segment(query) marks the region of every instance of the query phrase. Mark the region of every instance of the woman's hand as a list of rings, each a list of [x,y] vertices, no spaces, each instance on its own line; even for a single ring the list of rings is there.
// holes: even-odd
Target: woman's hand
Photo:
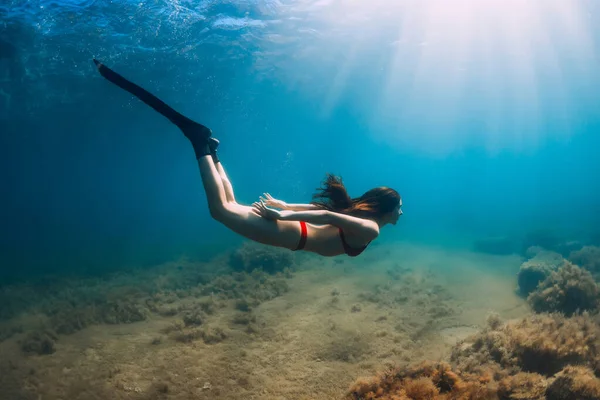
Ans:
[[[256,202],[252,204],[252,211],[256,214],[267,219],[272,220],[277,220],[281,218],[281,215],[279,211],[270,208],[266,206],[262,199],[260,202]]]
[[[284,210],[287,208],[287,204],[283,201],[274,198],[268,193],[264,193],[262,197],[261,195],[259,200],[267,206],[278,208]]]

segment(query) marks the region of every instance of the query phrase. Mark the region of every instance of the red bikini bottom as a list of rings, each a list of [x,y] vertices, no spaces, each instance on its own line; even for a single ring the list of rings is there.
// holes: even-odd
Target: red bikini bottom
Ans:
[[[306,222],[304,221],[298,221],[300,222],[301,230],[301,236],[298,245],[294,251],[302,250],[305,246],[307,239],[307,231]]]

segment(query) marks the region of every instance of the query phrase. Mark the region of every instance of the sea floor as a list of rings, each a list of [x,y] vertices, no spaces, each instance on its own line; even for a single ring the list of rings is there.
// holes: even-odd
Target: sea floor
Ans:
[[[527,303],[515,293],[516,277],[522,260],[515,256],[497,256],[404,243],[375,246],[363,257],[326,259],[309,256],[300,257],[296,271],[286,278],[289,290],[246,311],[240,311],[234,301],[222,301],[215,312],[205,315],[201,323],[205,333],[186,329],[188,336],[173,336],[174,326],[181,325],[181,313],[151,313],[145,320],[126,324],[92,325],[69,335],[59,335],[52,355],[25,354],[19,346],[26,331],[0,342],[1,377],[0,398],[45,400],[124,399],[341,399],[357,378],[376,374],[388,367],[427,360],[447,360],[451,346],[484,326],[489,313],[496,313],[503,319],[518,318],[530,313]],[[198,298],[178,297],[169,304],[174,310],[183,309]],[[20,321],[39,321],[39,315],[25,315]]]

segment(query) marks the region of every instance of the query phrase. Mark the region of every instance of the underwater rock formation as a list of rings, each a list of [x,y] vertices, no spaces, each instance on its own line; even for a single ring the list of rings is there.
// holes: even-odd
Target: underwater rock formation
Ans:
[[[205,322],[206,318],[206,316],[202,310],[198,309],[194,309],[189,311],[183,316],[183,321],[186,327],[191,326],[197,326],[201,325]]]
[[[161,331],[177,342],[190,343],[201,339],[207,344],[213,344],[228,339],[228,334],[222,327],[213,325],[209,316],[217,313],[218,309],[232,305],[238,312],[233,319],[233,325],[245,325],[245,333],[252,333],[257,332],[259,328],[252,310],[263,302],[270,300],[283,294],[290,289],[282,274],[270,275],[259,269],[255,269],[252,273],[236,272],[229,275],[218,276],[210,282],[197,288],[196,295],[201,296],[207,296],[190,304],[182,305],[174,310],[182,317]]]
[[[230,260],[230,264],[235,271],[240,271],[251,272],[256,269],[261,269],[269,274],[273,274],[277,272],[282,272],[287,269],[293,267],[294,261],[294,255],[290,251],[276,247],[268,246],[253,242],[245,242],[242,246],[234,251],[231,255]]]
[[[73,306],[69,304],[64,304],[64,307],[57,307],[57,311],[51,310],[50,325],[58,334],[71,334],[92,325],[104,323],[109,324],[123,324],[141,321],[147,319],[147,309],[133,300],[119,300],[115,301],[107,301],[96,305],[82,306]]]
[[[592,370],[586,367],[576,366],[568,366],[556,375],[555,379],[549,386],[546,392],[546,399],[551,400],[573,399],[582,400],[595,400],[600,399],[600,380],[594,374]]]
[[[237,308],[242,311],[249,311],[254,307],[265,301],[275,298],[289,291],[289,286],[282,274],[270,275],[258,269],[250,273],[234,273],[230,275],[219,276],[202,288],[203,295],[213,294],[219,298],[226,299],[234,299],[238,300]]]
[[[451,362],[463,371],[481,375],[492,372],[496,377],[504,377],[522,372],[536,373],[549,377],[569,365],[583,365],[592,368],[596,373],[600,373],[600,341],[596,338],[600,337],[600,326],[597,319],[592,318],[589,313],[584,313],[569,318],[558,314],[540,314],[509,322],[496,329],[488,328],[457,345],[452,351]]]
[[[454,346],[449,363],[437,363],[424,362],[415,366],[392,368],[370,379],[358,379],[347,392],[346,399],[351,400],[382,399],[392,400],[505,399],[555,400],[564,399],[581,399],[588,400],[600,398],[600,381],[597,377],[600,373],[600,319],[585,313],[569,318],[556,314],[537,315],[502,324],[497,317],[490,318],[487,328]]]
[[[553,271],[528,297],[528,301],[535,312],[559,312],[564,314],[570,316],[579,311],[593,311],[598,309],[600,294],[600,289],[589,272],[569,262],[565,262],[557,271]]]
[[[346,397],[347,400],[368,400],[372,399],[391,400],[418,400],[441,399],[460,399],[483,400],[492,398],[493,390],[486,385],[486,381],[470,376],[461,377],[451,369],[450,365],[446,363],[436,363],[424,362],[416,366],[402,367],[388,370],[378,376],[368,379],[359,379],[351,387]]]
[[[20,346],[22,351],[28,354],[50,354],[56,351],[55,342],[60,335],[69,335],[96,324],[127,324],[145,320],[153,313],[166,318],[179,316],[176,323],[164,335],[176,331],[172,338],[186,343],[200,338],[206,343],[215,343],[227,339],[227,333],[218,326],[214,326],[210,317],[223,307],[231,307],[248,314],[248,318],[238,318],[236,322],[245,321],[244,328],[249,333],[258,331],[259,325],[250,312],[261,303],[282,295],[289,290],[287,278],[291,277],[290,270],[269,274],[261,269],[255,269],[251,272],[233,272],[225,262],[203,266],[191,263],[177,262],[153,269],[123,274],[108,280],[88,279],[58,280],[48,287],[40,285],[43,290],[36,290],[35,284],[0,288],[0,300],[8,305],[7,310],[0,306],[0,341],[31,330],[30,334],[21,340]],[[41,327],[34,326],[30,319],[17,317],[29,311],[41,317]],[[158,345],[163,339],[156,336],[151,342]],[[26,321],[31,326],[24,326],[22,321]]]
[[[579,250],[571,252],[569,256],[569,260],[575,264],[589,271],[593,274],[596,275],[600,274],[600,247],[594,246],[585,246]]]
[[[226,339],[228,335],[222,328],[218,327],[207,327],[200,329],[196,328],[194,329],[182,329],[176,330],[170,335],[175,341],[183,343],[190,343],[201,339],[207,344],[213,344],[218,343]]]
[[[518,276],[519,291],[526,296],[535,312],[542,313],[504,323],[495,313],[489,317],[487,328],[453,346],[448,363],[430,362],[390,369],[373,378],[357,380],[347,393],[346,400],[384,399],[390,400],[511,399],[546,400],[579,399],[588,400],[600,398],[600,315],[596,313],[600,307],[600,288],[589,271],[567,261],[561,254],[535,246],[528,248],[525,254],[528,259],[521,266]],[[571,261],[577,261],[591,270],[599,271],[597,249],[589,246],[571,253]]]
[[[63,326],[63,331],[57,333],[71,333],[95,323],[125,323],[138,321],[146,318],[148,310],[162,314],[167,314],[173,310],[167,311],[164,306],[187,296],[196,296],[200,288],[218,276],[229,272],[231,268],[217,260],[207,264],[190,262],[184,259],[147,269],[128,271],[101,279],[93,278],[65,278],[49,276],[42,281],[34,281],[6,286],[0,286],[0,322],[12,319],[28,312],[44,314]]]
[[[545,250],[539,247],[532,247],[527,250],[526,255],[529,259],[522,264],[517,276],[518,284],[518,289],[521,294],[525,296],[535,290],[539,283],[545,280],[552,272],[556,270],[565,263],[565,259],[560,254]]]
[[[21,350],[27,354],[45,355],[52,354],[56,351],[55,344],[57,337],[54,333],[48,330],[37,330],[29,333],[20,341]]]

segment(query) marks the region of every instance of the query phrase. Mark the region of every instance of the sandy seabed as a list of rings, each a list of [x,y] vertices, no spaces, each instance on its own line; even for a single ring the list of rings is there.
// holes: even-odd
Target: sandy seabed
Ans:
[[[286,278],[288,290],[242,313],[233,301],[222,301],[217,311],[204,316],[201,325],[210,335],[187,330],[188,335],[178,339],[171,334],[182,318],[180,313],[152,313],[144,320],[127,324],[95,324],[68,335],[57,335],[54,353],[41,355],[24,353],[20,344],[26,331],[14,335],[0,343],[0,399],[78,399],[342,399],[356,378],[373,375],[387,367],[418,362],[447,360],[452,346],[485,326],[487,317],[492,311],[504,319],[518,318],[531,313],[526,301],[515,293],[516,279],[522,260],[516,256],[498,256],[406,243],[378,245],[356,259],[344,257],[329,259],[307,256],[300,257],[296,270]],[[178,296],[169,306],[177,311],[198,299]],[[38,321],[37,315],[25,315],[20,321]]]

